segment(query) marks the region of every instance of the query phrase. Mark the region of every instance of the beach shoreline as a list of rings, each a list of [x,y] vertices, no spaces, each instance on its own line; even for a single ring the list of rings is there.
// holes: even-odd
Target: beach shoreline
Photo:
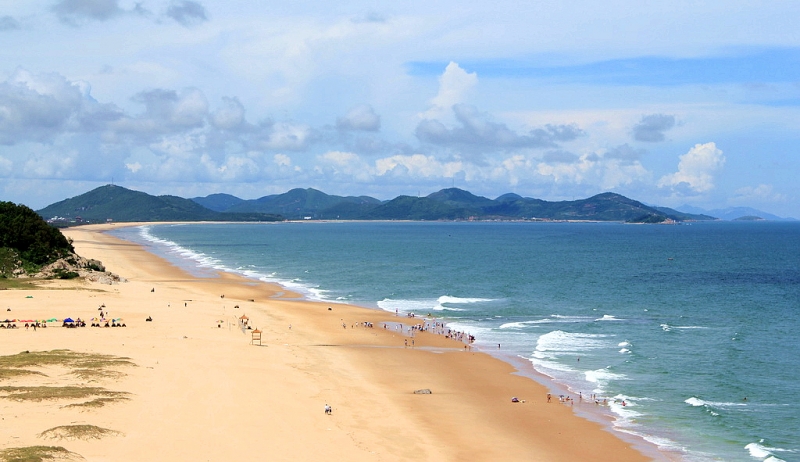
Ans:
[[[58,443],[88,460],[187,459],[227,460],[236,457],[266,457],[272,460],[457,460],[648,460],[657,457],[608,430],[607,426],[576,416],[568,405],[546,402],[547,388],[505,362],[486,353],[463,349],[463,343],[425,332],[415,333],[413,348],[404,345],[410,338],[380,326],[405,320],[383,310],[302,300],[282,287],[223,272],[212,278],[196,278],[137,245],[104,233],[120,224],[65,229],[81,256],[101,260],[108,270],[128,280],[112,286],[83,283],[58,283],[67,290],[1,291],[0,304],[10,306],[15,317],[90,316],[101,304],[126,321],[125,329],[41,329],[35,333],[23,329],[1,333],[10,340],[0,345],[0,355],[60,348],[126,356],[137,364],[125,377],[106,385],[130,392],[130,400],[88,412],[71,411],[47,400],[36,408],[52,407],[51,413],[29,415],[26,405],[0,398],[4,417],[2,448],[48,443],[35,435],[64,422],[90,422],[122,433],[100,441],[78,440]],[[239,322],[246,315],[250,326],[262,331],[262,347],[252,346],[252,331]],[[431,389],[431,395],[413,394],[417,389]],[[322,413],[325,403],[333,407],[332,415]],[[354,326],[367,321],[374,327]],[[511,403],[512,395],[523,402]]]

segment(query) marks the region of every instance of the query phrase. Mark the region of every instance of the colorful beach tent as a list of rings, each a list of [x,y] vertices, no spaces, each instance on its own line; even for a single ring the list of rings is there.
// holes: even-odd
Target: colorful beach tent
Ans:
[[[63,320],[63,322],[67,323],[71,323],[75,321],[73,319],[68,317]]]

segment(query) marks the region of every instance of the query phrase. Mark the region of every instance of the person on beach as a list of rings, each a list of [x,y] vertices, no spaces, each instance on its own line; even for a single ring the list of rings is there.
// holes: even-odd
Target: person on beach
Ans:
[[[324,409],[326,415],[330,415],[332,414],[332,410],[331,406],[326,403]]]
[[[551,401],[551,395],[549,392],[547,395],[547,402],[550,403]]]

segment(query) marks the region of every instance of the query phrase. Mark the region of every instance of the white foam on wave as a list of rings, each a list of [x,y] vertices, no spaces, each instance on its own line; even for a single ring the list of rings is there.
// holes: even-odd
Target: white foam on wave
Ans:
[[[706,401],[696,397],[691,397],[683,401],[686,403],[696,407],[699,406],[707,406],[720,408],[743,407],[749,405],[743,402],[724,402]]]
[[[476,298],[463,298],[445,295],[444,296],[440,296],[437,300],[439,304],[444,304],[448,303],[453,304],[468,304],[475,303],[490,302],[494,299]]]
[[[743,448],[747,449],[751,457],[760,459],[764,459],[768,457],[775,457],[768,448],[758,443],[749,443]]]
[[[419,300],[407,299],[387,299],[378,302],[378,306],[388,311],[394,312],[395,310],[402,313],[416,313],[414,314],[448,311],[466,311],[461,308],[443,306],[433,299],[423,299]]]
[[[615,316],[611,315],[603,315],[603,317],[601,318],[595,319],[595,321],[623,321],[623,319],[616,318]]]
[[[606,369],[599,369],[595,370],[584,371],[584,375],[586,380],[596,385],[596,387],[593,391],[594,393],[601,394],[605,392],[609,383],[616,380],[627,380],[627,375],[614,373]]]
[[[619,350],[619,353],[628,354],[632,351],[626,348],[623,348]]]
[[[500,329],[521,329],[531,325],[535,326],[551,322],[550,320],[544,319],[539,320],[523,321],[504,323],[499,326]]]
[[[601,334],[573,333],[556,330],[543,335],[537,339],[536,350],[540,352],[569,353],[588,351],[612,346],[614,344],[604,339],[610,336]]]
[[[671,328],[676,329],[708,329],[708,327],[704,326],[671,326]]]
[[[596,318],[585,316],[578,316],[562,315],[554,314],[550,316],[550,320],[544,320],[542,321],[557,322],[585,322],[592,321]]]
[[[702,400],[695,397],[691,397],[687,399],[684,402],[692,406],[698,407],[700,406],[704,406],[706,403]]]
[[[628,341],[619,342],[617,346],[622,347],[627,347],[631,346],[631,342],[630,344]]]
[[[192,260],[202,267],[207,267],[224,270],[225,268],[220,261],[201,252],[196,252],[190,249],[183,247],[175,242],[157,237],[152,234],[150,226],[141,226],[139,229],[139,236],[144,240],[151,243],[159,245],[165,248],[167,252],[177,255],[185,259]]]
[[[630,425],[637,417],[641,417],[643,414],[633,409],[633,408],[637,407],[638,398],[617,394],[619,395],[614,396],[612,400],[609,400],[608,405],[609,409],[621,419],[625,425]]]

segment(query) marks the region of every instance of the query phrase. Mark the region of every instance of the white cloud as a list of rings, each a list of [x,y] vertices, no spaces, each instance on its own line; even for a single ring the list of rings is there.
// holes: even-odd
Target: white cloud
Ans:
[[[282,154],[278,153],[280,154],[275,154],[273,157],[273,162],[277,165],[283,167],[290,167],[292,164],[291,158],[284,154]]]
[[[464,170],[464,164],[460,161],[442,162],[432,156],[428,156],[420,154],[414,154],[412,155],[397,155],[376,160],[375,163],[375,174],[379,176],[390,175],[394,175],[407,176],[419,178],[428,178],[432,177],[451,178],[457,173]]]
[[[345,116],[337,118],[336,127],[340,130],[375,131],[380,130],[380,116],[376,114],[371,106],[367,105],[360,105],[350,109]]]
[[[437,95],[430,101],[431,107],[419,116],[424,119],[438,119],[449,114],[453,106],[464,101],[465,97],[477,86],[478,78],[476,73],[468,73],[455,62],[450,62],[443,73],[439,78],[439,89]]]
[[[241,102],[237,98],[223,97],[223,107],[215,111],[211,116],[211,123],[217,128],[228,130],[232,130],[242,125],[245,120],[245,109]]]
[[[745,203],[748,201],[765,202],[785,202],[787,198],[786,194],[775,193],[772,185],[765,184],[761,184],[755,187],[749,186],[743,187],[736,190],[734,199],[738,202]]]
[[[309,125],[284,122],[273,124],[266,140],[262,144],[264,148],[279,150],[291,150],[298,151],[306,149],[311,141],[312,129]]]
[[[677,172],[662,177],[658,182],[658,187],[671,187],[690,191],[694,193],[701,193],[709,191],[714,188],[714,173],[723,167],[726,160],[721,150],[717,148],[714,142],[702,144],[697,144],[685,154],[680,156]]]

